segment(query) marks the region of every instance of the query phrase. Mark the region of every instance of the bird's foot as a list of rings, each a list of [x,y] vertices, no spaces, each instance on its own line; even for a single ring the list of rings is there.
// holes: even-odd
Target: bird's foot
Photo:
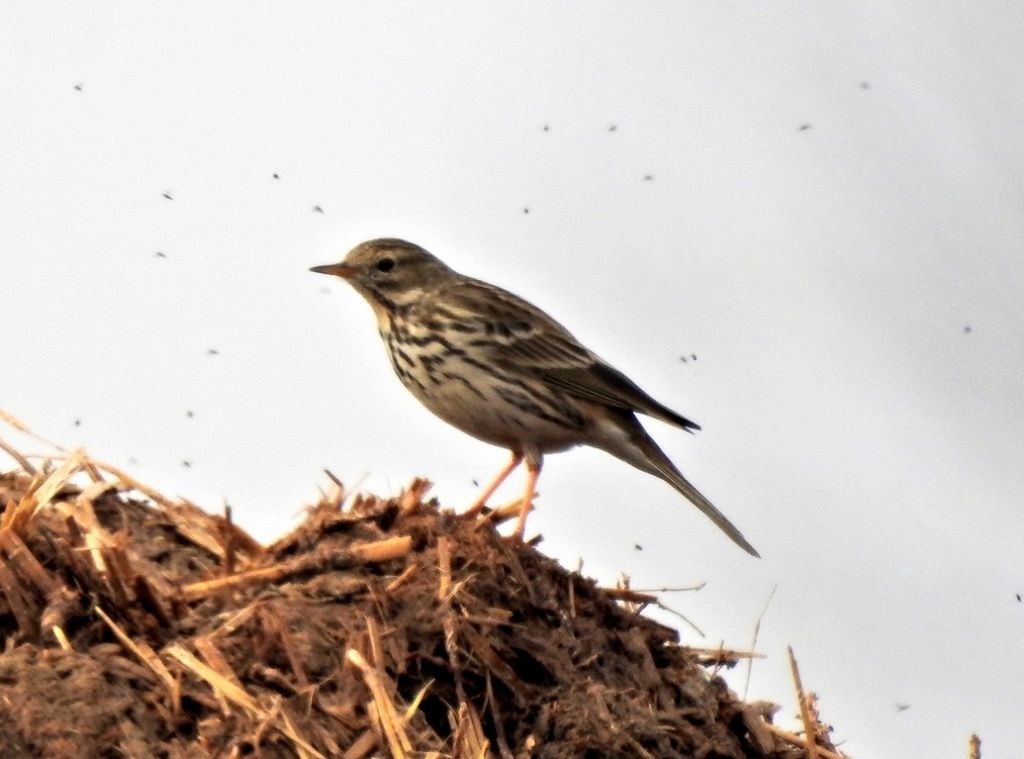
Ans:
[[[477,530],[487,525],[496,525],[515,517],[517,518],[516,527],[510,535],[501,537],[501,542],[509,546],[518,547],[524,545],[535,545],[543,539],[539,534],[525,541],[526,516],[534,508],[532,502],[524,506],[522,498],[503,505],[492,509],[487,509],[483,515],[477,519],[472,529]]]
[[[467,509],[459,515],[462,518],[472,518],[485,511],[490,511],[486,505],[486,500],[480,499],[475,502]]]
[[[507,536],[501,536],[499,539],[501,543],[511,548],[534,547],[540,543],[543,539],[542,534],[537,534],[528,539],[520,532],[517,531]]]
[[[485,507],[476,512],[466,511],[459,517],[468,518],[472,517],[481,511],[485,512],[477,520],[474,529],[478,529],[482,526],[489,524],[500,524],[514,517],[522,517],[524,511],[521,498],[497,507]],[[532,504],[525,511],[527,512],[533,508]],[[521,538],[522,531],[519,532]]]

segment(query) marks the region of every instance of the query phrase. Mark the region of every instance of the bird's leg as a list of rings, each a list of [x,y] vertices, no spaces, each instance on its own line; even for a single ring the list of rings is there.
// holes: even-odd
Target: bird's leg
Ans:
[[[516,451],[512,451],[512,457],[510,461],[491,483],[485,489],[474,503],[469,508],[464,514],[464,516],[472,516],[480,512],[485,506],[487,501],[508,476],[523,460],[523,454]]]
[[[536,484],[541,468],[541,458],[539,457],[535,460],[531,456],[527,461],[527,469],[528,473],[526,487],[521,505],[516,527],[512,537],[513,542],[521,543],[524,536],[527,516],[532,507],[532,501],[534,497]]]

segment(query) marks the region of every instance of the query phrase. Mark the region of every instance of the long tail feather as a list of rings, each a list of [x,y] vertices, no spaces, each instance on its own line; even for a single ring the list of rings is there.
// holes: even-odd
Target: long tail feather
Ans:
[[[745,538],[730,520],[723,514],[702,494],[673,466],[669,463],[670,470],[666,471],[659,469],[659,474],[677,490],[693,503],[739,546],[754,557],[760,558],[760,554]]]
[[[613,416],[614,429],[618,434],[606,435],[598,446],[638,468],[662,479],[671,485],[706,515],[732,540],[752,556],[760,558],[759,554],[730,520],[685,478],[631,413],[624,413]]]

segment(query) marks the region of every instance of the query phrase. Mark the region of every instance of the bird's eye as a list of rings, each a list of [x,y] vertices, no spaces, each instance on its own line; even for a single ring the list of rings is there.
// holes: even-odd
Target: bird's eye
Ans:
[[[386,272],[390,271],[394,268],[395,264],[394,259],[390,258],[383,258],[376,263],[376,269],[381,272]]]

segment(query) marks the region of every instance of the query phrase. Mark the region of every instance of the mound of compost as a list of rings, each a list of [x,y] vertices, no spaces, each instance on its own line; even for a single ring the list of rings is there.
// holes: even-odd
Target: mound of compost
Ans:
[[[348,497],[339,485],[308,510],[302,525],[270,546],[262,546],[224,516],[212,515],[185,501],[167,499],[112,467],[104,467],[76,451],[57,466],[23,467],[0,476],[0,632],[6,645],[0,659],[0,755],[7,757],[473,757],[559,759],[634,757],[725,759],[806,757],[808,748],[771,724],[771,705],[742,703],[715,673],[717,664],[679,644],[677,632],[644,616],[630,593],[606,590],[528,546],[508,546],[494,529],[502,511],[482,520],[464,519],[424,498],[429,484],[418,480],[398,498]],[[820,757],[834,755],[826,730],[815,728]]]

